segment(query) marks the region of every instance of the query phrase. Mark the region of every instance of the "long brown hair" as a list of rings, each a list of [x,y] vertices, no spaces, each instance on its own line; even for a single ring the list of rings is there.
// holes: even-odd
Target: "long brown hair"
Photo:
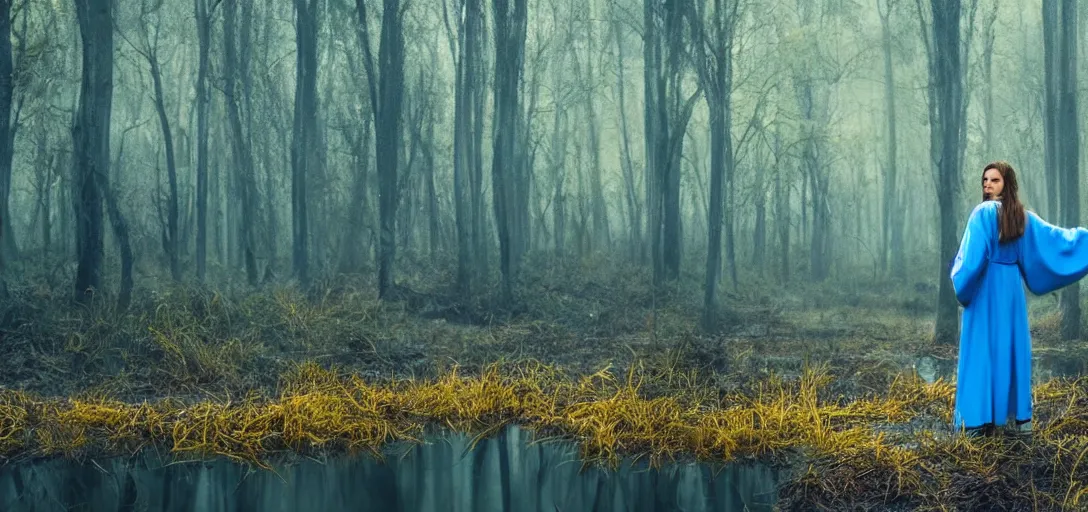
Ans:
[[[1000,173],[1004,182],[1004,186],[1000,197],[1001,207],[998,211],[999,243],[1005,243],[1017,239],[1024,234],[1026,218],[1024,208],[1018,197],[1018,185],[1014,168],[1007,161],[995,161],[986,165],[983,170],[983,178],[987,170],[994,169]],[[983,192],[983,200],[987,199]]]

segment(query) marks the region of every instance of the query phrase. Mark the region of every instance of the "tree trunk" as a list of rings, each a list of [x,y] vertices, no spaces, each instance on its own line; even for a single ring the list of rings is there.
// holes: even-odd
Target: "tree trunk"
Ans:
[[[466,81],[467,92],[470,96],[467,107],[472,109],[470,124],[470,188],[469,195],[473,226],[471,232],[473,247],[473,256],[476,266],[476,276],[487,278],[489,271],[491,246],[484,197],[484,162],[483,141],[488,76],[485,50],[486,40],[486,11],[482,0],[467,0],[466,23],[466,60],[469,66]]]
[[[210,104],[210,96],[207,84],[211,35],[212,8],[217,4],[209,5],[209,0],[194,0],[199,45],[198,70],[196,83],[197,121],[196,209],[197,213],[196,266],[197,280],[203,283],[206,277],[207,245],[208,171],[208,111]]]
[[[370,119],[363,119],[356,134],[344,133],[352,153],[353,167],[351,201],[348,211],[348,223],[342,231],[339,268],[341,273],[350,273],[359,272],[363,267],[363,256],[365,250],[362,236],[366,228],[366,216],[369,211],[368,180],[368,166],[370,150]]]
[[[708,230],[708,254],[705,273],[703,327],[710,332],[718,327],[718,311],[717,288],[721,263],[723,216],[725,211],[723,183],[732,172],[734,164],[731,131],[732,56],[733,22],[736,9],[728,16],[723,10],[724,0],[715,0],[711,26],[712,38],[704,26],[702,9],[692,8],[688,13],[695,39],[696,54],[699,58],[696,66],[710,114],[711,147],[710,170],[710,191],[707,226]],[[733,272],[733,280],[736,285],[735,257],[731,250],[728,254]],[[708,45],[711,51],[711,55],[705,55]],[[732,215],[725,218],[731,225]]]
[[[54,151],[47,147],[48,139],[48,130],[44,124],[39,124],[36,129],[35,137],[36,152],[34,168],[35,172],[35,186],[37,194],[36,214],[38,221],[37,225],[41,246],[41,262],[45,262],[50,255],[52,238],[51,234],[52,220],[52,198],[54,193],[53,180],[61,173],[56,173],[54,169],[59,169],[58,164],[63,158]]]
[[[221,169],[222,149],[220,145],[221,140],[214,134],[214,125],[209,127],[211,150],[209,156],[209,191],[212,202],[210,214],[214,220],[211,227],[211,235],[214,241],[213,249],[218,257],[220,267],[227,268],[233,265],[234,247],[235,237],[231,235],[230,229],[234,219],[234,214],[228,200],[231,191],[230,182],[225,181]],[[211,117],[218,118],[213,110]]]
[[[6,264],[16,256],[14,249],[14,233],[12,233],[9,211],[9,202],[12,178],[12,165],[14,149],[13,136],[14,128],[11,124],[11,118],[14,88],[13,75],[13,60],[11,40],[11,0],[0,1],[0,283],[2,283]],[[24,19],[28,16],[24,12]]]
[[[122,312],[127,310],[131,302],[131,295],[133,287],[132,271],[134,260],[131,245],[128,225],[118,205],[115,192],[109,184],[109,180],[105,178],[98,180],[101,196],[105,199],[106,207],[110,220],[112,229],[119,249],[121,264],[121,279],[117,301],[117,311]],[[122,167],[123,163],[123,144],[118,156],[117,167]]]
[[[790,249],[790,189],[789,184],[783,184],[782,179],[781,158],[781,141],[779,132],[776,128],[774,139],[775,169],[776,167],[774,189],[775,215],[779,242],[780,264],[779,279],[781,284],[787,284],[790,279],[790,263],[789,259]]]
[[[802,162],[800,165],[800,176],[801,180],[799,187],[801,195],[800,200],[800,213],[801,219],[797,226],[799,242],[803,245],[810,243],[809,232],[809,216],[808,212],[809,204],[808,198],[810,182],[809,175],[809,168],[804,162],[804,156],[802,156]],[[802,143],[807,145],[807,142]]]
[[[1061,199],[1058,186],[1060,171],[1059,164],[1060,160],[1058,142],[1059,136],[1058,125],[1059,99],[1056,79],[1060,78],[1060,55],[1057,43],[1062,28],[1059,24],[1059,0],[1042,0],[1042,5],[1044,60],[1044,124],[1043,122],[1045,144],[1044,159],[1047,193],[1047,214],[1056,220],[1059,216]]]
[[[1078,121],[1077,92],[1077,76],[1078,14],[1076,0],[1061,0],[1060,61],[1059,105],[1057,125],[1060,136],[1058,142],[1060,170],[1066,176],[1062,185],[1062,208],[1064,224],[1070,228],[1080,225],[1079,183],[1079,146],[1080,142]],[[1079,283],[1073,283],[1063,289],[1061,298],[1062,312],[1061,330],[1063,339],[1067,341],[1079,339],[1081,328],[1081,315]]]
[[[318,0],[295,0],[296,12],[296,86],[295,90],[293,136],[291,145],[292,175],[291,193],[293,237],[293,268],[295,276],[302,285],[308,285],[310,280],[309,257],[309,226],[307,196],[308,174],[316,165],[317,124],[316,119],[318,105],[316,88],[317,76]]]
[[[271,162],[290,162],[290,146],[285,126],[276,125],[273,130],[258,130],[256,133],[263,135],[264,149],[257,152],[262,158],[264,171],[263,182],[264,192],[261,203],[265,213],[263,226],[267,251],[267,262],[262,275],[262,282],[268,283],[274,278],[278,262],[279,218],[277,211],[278,202],[276,191],[279,187],[275,186],[273,175],[282,169]],[[252,10],[254,2],[247,0],[243,4],[242,34],[247,44],[243,45],[243,55],[248,53],[248,44],[256,30],[252,28],[251,22],[253,17]],[[243,83],[247,116],[247,124],[252,125],[252,73],[247,73],[243,78]],[[260,43],[265,48],[270,47],[273,16],[264,16],[265,22],[264,30],[259,33],[264,37]],[[276,155],[273,149],[277,146],[283,154],[282,158]],[[285,141],[279,144],[272,143],[279,137]],[[251,128],[248,133],[255,133]]]
[[[396,229],[396,215],[399,198],[398,181],[398,159],[401,143],[401,114],[403,102],[404,72],[404,60],[403,13],[400,0],[384,0],[379,59],[379,76],[381,82],[378,87],[379,101],[375,126],[377,165],[379,180],[379,214],[380,224],[379,247],[379,297],[387,298],[395,285],[394,270],[396,247],[395,237]]]
[[[279,219],[277,211],[278,203],[275,191],[279,188],[274,183],[274,169],[272,165],[265,166],[264,185],[265,190],[264,207],[267,212],[267,217],[265,221],[265,228],[268,250],[268,262],[263,274],[262,281],[267,282],[273,278],[277,267],[279,242]],[[288,157],[280,161],[288,161]],[[284,144],[285,149],[290,144]]]
[[[566,197],[563,188],[563,183],[562,178],[556,181],[555,188],[553,195],[553,216],[554,234],[555,254],[562,257],[567,251],[565,244],[567,235],[566,216]]]
[[[828,198],[830,175],[822,169],[819,156],[822,152],[821,136],[819,133],[817,109],[815,87],[807,69],[799,79],[798,100],[802,114],[808,128],[803,135],[801,158],[801,166],[808,185],[802,187],[803,193],[806,189],[811,195],[811,230],[809,234],[810,252],[809,256],[810,276],[814,281],[823,281],[829,277],[831,260],[830,249],[831,227],[830,218],[830,204]],[[801,205],[804,209],[804,194]]]
[[[734,292],[738,291],[739,284],[737,268],[736,245],[736,214],[738,210],[736,199],[736,162],[731,134],[732,126],[732,106],[730,100],[726,100],[726,123],[728,130],[725,135],[725,153],[726,164],[723,178],[726,189],[725,196],[725,205],[723,209],[723,225],[725,240],[726,261],[730,274],[730,279],[733,285]],[[728,66],[732,67],[731,61]]]
[[[425,135],[428,146],[424,155],[425,184],[426,188],[428,215],[428,232],[429,236],[428,251],[432,264],[438,264],[438,255],[441,249],[440,235],[441,231],[441,221],[435,181],[435,142],[434,128],[436,124],[432,110],[429,116]],[[428,103],[433,110],[434,104],[432,99],[428,99]],[[433,95],[433,91],[427,93]]]
[[[475,225],[471,217],[471,208],[465,203],[475,201],[466,197],[466,183],[470,178],[472,167],[470,129],[472,125],[473,109],[469,106],[474,95],[469,88],[471,67],[466,61],[469,42],[466,35],[462,35],[460,48],[457,56],[454,125],[454,201],[458,254],[457,281],[460,292],[466,296],[471,294],[473,278],[473,255],[472,230]],[[475,0],[467,0],[468,5],[476,4]],[[461,28],[462,34],[467,29]]]
[[[163,248],[169,262],[172,279],[176,282],[181,281],[181,272],[179,252],[179,196],[176,165],[172,134],[165,107],[165,100],[162,86],[161,73],[157,57],[157,47],[148,54],[148,59],[152,75],[156,107],[164,140],[164,144],[169,192],[169,202],[167,206],[167,216],[166,231],[163,235]]]
[[[646,232],[649,238],[649,251],[642,254],[642,260],[650,260],[653,267],[653,284],[655,288],[663,281],[663,269],[660,256],[661,248],[661,202],[659,193],[661,170],[661,131],[665,129],[666,116],[662,112],[661,98],[665,95],[659,77],[661,70],[661,37],[657,28],[658,20],[657,6],[653,0],[643,0],[643,54],[644,118],[645,172],[644,180],[647,214],[647,225]]]
[[[904,222],[900,206],[897,202],[896,190],[899,186],[897,174],[898,166],[898,150],[895,85],[892,57],[892,36],[890,20],[890,13],[893,1],[887,0],[880,14],[882,29],[882,41],[884,61],[884,86],[887,128],[886,155],[884,174],[884,187],[882,217],[882,243],[880,259],[881,270],[889,271],[889,252],[891,259],[891,274],[897,278],[905,278],[906,274],[902,231]]]
[[[984,160],[989,161],[993,159],[994,145],[994,103],[993,94],[994,90],[992,65],[996,35],[994,26],[997,18],[1000,1],[994,0],[992,8],[984,23],[983,46],[983,83],[984,91],[983,110],[984,120],[983,149]]]
[[[683,66],[686,59],[686,46],[683,40],[683,14],[678,4],[670,2],[664,5],[665,16],[668,76],[666,80],[671,83],[669,89],[672,94],[660,98],[663,105],[672,105],[665,122],[673,121],[667,132],[670,136],[662,141],[668,146],[663,153],[666,157],[660,171],[664,173],[661,180],[662,190],[662,261],[665,278],[671,280],[679,279],[682,254],[682,226],[680,184],[684,138],[687,123],[690,118],[690,110],[686,109],[680,93],[683,80]]]
[[[527,0],[495,0],[493,6],[495,41],[495,76],[494,117],[495,135],[492,163],[492,173],[495,217],[500,247],[500,267],[502,275],[502,295],[505,303],[510,304],[513,300],[513,287],[518,265],[518,228],[520,211],[529,205],[517,202],[520,189],[525,186],[515,169],[515,145],[519,140],[519,84],[523,69],[527,14]]]
[[[537,145],[532,140],[532,132],[533,120],[537,107],[541,82],[539,77],[543,66],[542,60],[543,46],[536,55],[536,60],[529,65],[533,72],[530,78],[519,81],[523,86],[526,82],[532,86],[520,94],[528,100],[519,101],[518,118],[519,127],[518,138],[515,142],[515,169],[519,174],[516,199],[518,206],[517,243],[518,253],[515,261],[520,262],[527,253],[532,250],[532,217],[530,208],[533,188],[535,186],[533,169]],[[526,103],[522,108],[521,103]]]
[[[396,214],[399,191],[397,174],[401,145],[401,113],[403,105],[404,65],[403,13],[400,0],[384,0],[380,38],[378,70],[374,66],[369,39],[369,29],[366,6],[363,0],[356,0],[360,26],[360,42],[363,47],[370,91],[372,111],[375,117],[376,160],[379,179],[379,216],[380,226],[378,260],[379,268],[379,298],[387,298],[394,288],[395,283],[393,269],[395,261],[396,241]]]
[[[74,284],[75,300],[88,303],[101,285],[101,270],[103,262],[103,233],[102,184],[109,174],[110,156],[110,126],[113,88],[113,21],[111,0],[81,0],[76,2],[76,12],[82,45],[82,79],[78,112],[72,131],[74,145],[73,152],[75,160],[73,197],[76,216],[76,240],[78,263]]]
[[[595,250],[594,241],[599,240],[603,242],[604,247],[610,247],[612,244],[608,218],[607,205],[605,201],[601,176],[600,141],[598,117],[593,93],[583,94],[586,113],[586,123],[588,128],[590,157],[588,166],[593,233],[590,240],[590,251]],[[594,79],[593,59],[596,53],[595,35],[590,24],[586,34],[587,50],[585,69],[582,78],[583,82],[592,84]],[[578,61],[577,51],[571,51],[575,61],[575,68],[581,71]]]
[[[587,197],[585,183],[585,174],[583,158],[583,152],[585,148],[583,143],[580,139],[575,142],[575,161],[573,167],[576,173],[577,187],[576,199],[577,215],[575,236],[576,246],[576,257],[581,258],[586,256],[589,249],[588,220]]]
[[[241,59],[237,50],[235,26],[238,0],[227,0],[224,9],[224,97],[232,139],[231,143],[233,167],[235,171],[235,183],[241,199],[241,214],[239,220],[241,251],[248,283],[252,286],[257,285],[258,279],[255,252],[254,225],[256,214],[257,189],[249,133],[243,127],[243,121],[237,98],[238,76],[239,68],[242,75],[249,75],[248,66]]]
[[[683,39],[684,6],[673,3],[660,4],[651,0],[645,0],[644,5],[644,72],[646,113],[645,114],[647,154],[647,203],[649,222],[650,247],[654,269],[653,280],[655,287],[678,277],[681,257],[680,173],[684,136],[694,105],[702,91],[701,87],[685,100],[681,93],[683,64],[688,60]],[[664,39],[657,29],[658,24],[664,27]]]
[[[767,249],[767,219],[768,171],[769,167],[761,149],[757,148],[756,153],[754,173],[755,182],[753,204],[754,211],[752,231],[752,247],[750,264],[759,277],[764,277],[766,269]],[[766,130],[760,119],[760,130]]]
[[[704,288],[704,310],[703,319],[704,329],[710,331],[717,328],[718,314],[717,286],[721,267],[723,199],[723,176],[725,172],[725,139],[730,137],[723,106],[718,98],[710,109],[711,117],[711,151],[710,192],[708,222],[708,252]]]
[[[936,107],[930,111],[937,115],[936,123],[931,123],[932,129],[939,135],[930,139],[938,144],[934,152],[937,160],[938,174],[937,192],[940,220],[939,296],[935,336],[936,343],[955,344],[958,340],[959,331],[958,314],[959,308],[949,279],[947,262],[955,257],[959,243],[958,217],[957,213],[960,179],[960,138],[962,129],[963,73],[960,38],[961,0],[947,0],[932,3],[933,42],[930,68],[933,91],[929,100]]]
[[[568,133],[567,122],[567,115],[562,105],[557,104],[554,110],[554,123],[552,133],[550,167],[553,178],[554,190],[552,194],[553,234],[554,248],[556,255],[562,257],[566,251],[566,204],[564,188],[564,182],[566,178],[566,160]]]
[[[482,256],[475,251],[478,247],[475,232],[477,225],[475,214],[478,197],[475,193],[475,139],[478,135],[475,104],[478,97],[476,93],[478,58],[480,52],[479,35],[482,25],[480,0],[464,0],[462,7],[455,12],[457,31],[450,26],[449,15],[443,2],[445,20],[450,37],[451,55],[455,63],[454,132],[454,173],[453,180],[454,194],[453,201],[458,255],[457,284],[461,294],[470,295],[474,279],[473,274],[477,267],[474,261]]]
[[[406,138],[403,145],[405,161],[401,168],[403,172],[399,179],[398,194],[398,230],[401,240],[397,247],[410,252],[417,251],[415,239],[418,230],[417,221],[417,213],[420,203],[420,186],[419,157],[424,151],[422,138],[423,120],[425,113],[421,90],[417,89],[414,93],[406,95],[404,110],[406,114],[405,133]],[[412,102],[418,101],[418,105]]]
[[[759,276],[763,276],[765,271],[767,235],[766,216],[766,192],[764,191],[761,183],[757,191],[757,195],[755,199],[755,221],[753,227],[753,239],[752,264]],[[763,173],[760,169],[756,173]]]
[[[621,164],[624,176],[630,240],[628,241],[629,257],[633,260],[637,260],[640,253],[644,252],[641,233],[642,213],[636,189],[626,110],[625,77],[625,57],[622,27],[618,17],[614,16],[612,30],[616,40],[617,52],[617,89],[619,101],[620,128],[622,137],[621,158]]]

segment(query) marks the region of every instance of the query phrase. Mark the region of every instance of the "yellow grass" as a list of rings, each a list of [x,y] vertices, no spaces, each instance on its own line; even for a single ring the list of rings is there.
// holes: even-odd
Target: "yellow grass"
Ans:
[[[734,395],[715,403],[674,396],[649,397],[640,392],[641,381],[633,372],[619,380],[605,370],[576,380],[565,378],[558,370],[542,365],[525,365],[501,373],[496,364],[475,377],[459,375],[456,368],[438,379],[375,384],[306,362],[285,377],[277,398],[250,397],[237,403],[206,401],[184,405],[171,400],[154,403],[130,404],[99,398],[58,400],[37,398],[18,391],[0,390],[0,450],[7,453],[27,450],[44,454],[73,454],[91,445],[110,450],[163,442],[178,454],[220,455],[260,464],[276,452],[331,447],[374,450],[389,441],[417,439],[426,425],[439,425],[462,431],[490,431],[509,423],[570,435],[582,444],[586,458],[614,462],[624,454],[645,454],[657,461],[688,454],[707,459],[728,459],[740,455],[759,455],[794,448],[808,448],[820,453],[845,453],[869,449],[890,462],[902,457],[884,436],[876,434],[866,425],[875,422],[903,422],[936,404],[947,409],[953,390],[947,383],[927,384],[906,376],[894,382],[887,396],[839,404],[821,402],[816,391],[830,379],[823,369],[808,369],[799,381],[790,383],[771,378],[754,396]]]
[[[948,422],[955,387],[943,380],[929,385],[913,375],[900,375],[882,395],[849,401],[822,396],[832,377],[823,366],[806,367],[799,379],[787,380],[773,376],[754,386],[752,391],[709,400],[710,394],[693,391],[654,397],[642,391],[644,377],[633,370],[621,379],[605,370],[576,379],[543,364],[527,364],[500,371],[497,363],[477,375],[460,375],[456,368],[436,379],[373,383],[307,362],[285,375],[276,398],[250,396],[237,402],[203,401],[184,405],[176,400],[134,404],[98,397],[75,399],[45,399],[17,391],[0,390],[0,451],[3,456],[34,455],[128,454],[154,444],[186,457],[222,456],[268,468],[275,455],[319,450],[378,453],[381,446],[395,440],[418,440],[429,425],[484,435],[512,422],[545,433],[566,435],[579,443],[587,462],[617,463],[622,456],[646,456],[655,464],[683,456],[723,462],[737,458],[799,454],[813,464],[798,477],[799,485],[822,488],[826,495],[840,497],[876,492],[866,478],[880,482],[880,492],[901,496],[923,496],[926,503],[944,503],[959,490],[954,473],[983,481],[999,481],[1007,464],[1049,454],[1054,476],[1049,503],[1056,508],[1082,506],[1088,499],[1088,488],[1077,476],[1088,471],[1088,393],[1081,381],[1051,381],[1036,388],[1037,407],[1048,410],[1048,424],[1036,427],[1036,450],[1026,450],[999,439],[970,439],[931,432],[897,433],[880,425],[905,424],[922,417]]]

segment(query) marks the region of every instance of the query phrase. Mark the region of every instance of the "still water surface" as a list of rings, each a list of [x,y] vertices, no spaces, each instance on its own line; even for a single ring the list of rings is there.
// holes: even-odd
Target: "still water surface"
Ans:
[[[276,467],[274,473],[221,459],[208,462],[171,463],[150,452],[134,458],[105,459],[83,463],[54,459],[0,468],[0,511],[134,511],[164,512],[411,511],[474,512],[661,511],[728,512],[770,510],[776,495],[775,471],[761,465],[733,464],[720,469],[701,464],[673,464],[654,471],[642,463],[626,463],[614,470],[582,468],[576,446],[567,441],[530,442],[528,433],[512,426],[493,438],[483,439],[470,449],[472,438],[454,433],[436,436],[423,443],[394,450],[381,461],[371,456],[344,457],[322,461],[306,460]]]

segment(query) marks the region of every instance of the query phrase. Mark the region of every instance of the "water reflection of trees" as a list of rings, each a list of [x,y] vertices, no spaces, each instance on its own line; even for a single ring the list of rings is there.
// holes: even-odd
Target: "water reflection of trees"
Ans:
[[[763,466],[730,466],[718,469],[696,464],[679,464],[652,471],[643,464],[625,464],[613,471],[594,467],[583,468],[574,445],[556,442],[531,443],[527,432],[511,429],[472,445],[470,436],[447,436],[389,454],[382,463],[371,457],[306,460],[277,468],[275,473],[249,468],[224,460],[202,463],[163,464],[153,453],[139,458],[90,461],[80,464],[60,459],[0,468],[0,510],[65,510],[69,509],[174,511],[219,510],[244,511],[344,510],[421,511],[655,511],[660,510],[729,511],[769,509],[776,492],[773,471]]]

